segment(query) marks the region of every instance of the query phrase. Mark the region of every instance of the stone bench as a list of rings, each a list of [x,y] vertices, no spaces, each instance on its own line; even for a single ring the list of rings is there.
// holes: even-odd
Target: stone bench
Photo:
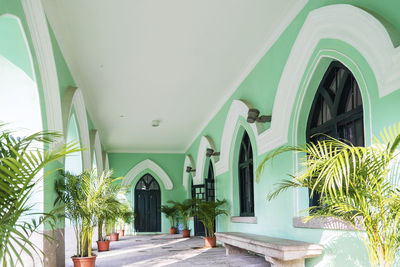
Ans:
[[[313,244],[304,242],[278,238],[276,238],[260,235],[235,232],[219,232],[215,234],[218,241],[222,242],[226,250],[226,255],[242,254],[246,254],[250,251],[265,256],[265,260],[273,267],[305,267],[305,258],[311,258],[322,254],[323,246],[319,244]]]

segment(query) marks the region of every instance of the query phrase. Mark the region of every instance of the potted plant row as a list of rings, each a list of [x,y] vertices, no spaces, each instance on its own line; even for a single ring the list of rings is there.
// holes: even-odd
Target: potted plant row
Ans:
[[[72,222],[76,236],[76,253],[72,258],[74,266],[85,267],[94,267],[97,255],[92,253],[92,245],[93,233],[95,226],[98,226],[100,245],[101,249],[107,249],[107,241],[103,234],[102,226],[110,218],[114,218],[113,210],[117,209],[121,205],[116,198],[116,193],[119,189],[118,186],[114,186],[114,182],[120,178],[111,178],[112,171],[104,171],[98,175],[97,170],[88,170],[79,175],[75,175],[65,172],[56,183],[56,188],[57,196],[56,203],[63,203],[64,216]]]
[[[223,207],[227,204],[226,200],[207,201],[201,200],[197,200],[187,199],[182,202],[172,201],[168,201],[172,206],[162,205],[161,211],[169,218],[171,226],[170,231],[171,235],[175,233],[175,221],[177,217],[181,217],[184,229],[182,231],[182,238],[190,237],[190,231],[188,224],[189,217],[196,216],[202,223],[205,229],[205,247],[215,247],[216,243],[215,232],[215,222],[216,218],[220,215],[228,215],[227,210]]]

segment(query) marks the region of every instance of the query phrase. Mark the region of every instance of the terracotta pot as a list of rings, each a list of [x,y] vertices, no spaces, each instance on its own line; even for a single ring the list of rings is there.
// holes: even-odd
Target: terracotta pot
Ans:
[[[98,250],[99,252],[104,251],[108,251],[109,249],[109,247],[110,241],[108,240],[104,241],[95,241],[97,242]]]
[[[120,230],[118,231],[119,237],[123,237],[124,235],[124,231],[126,230]]]
[[[95,267],[95,263],[97,255],[93,254],[92,255],[91,257],[71,257],[73,261],[74,265],[74,267]]]
[[[204,241],[206,249],[207,248],[212,248],[216,246],[216,238],[215,236],[213,237],[204,237]]]
[[[169,229],[171,235],[172,234],[176,234],[177,232],[177,228],[173,227],[172,227]]]
[[[109,237],[110,235],[110,241],[118,241],[119,239],[119,233],[110,233]]]
[[[185,238],[190,237],[190,230],[182,230],[182,237]]]

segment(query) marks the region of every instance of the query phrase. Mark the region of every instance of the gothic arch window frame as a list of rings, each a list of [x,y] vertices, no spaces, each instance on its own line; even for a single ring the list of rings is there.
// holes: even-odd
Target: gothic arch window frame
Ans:
[[[358,146],[365,146],[365,136],[363,106],[363,102],[361,92],[358,84],[353,74],[348,68],[338,61],[332,61],[325,73],[316,91],[308,117],[306,131],[306,143],[324,139],[323,134],[346,141]],[[317,195],[309,199],[309,206],[314,206],[318,205],[320,196]]]
[[[250,137],[245,130],[241,140],[239,149],[238,166],[238,180],[239,202],[239,209],[241,217],[250,217],[255,216],[254,197],[254,155]]]

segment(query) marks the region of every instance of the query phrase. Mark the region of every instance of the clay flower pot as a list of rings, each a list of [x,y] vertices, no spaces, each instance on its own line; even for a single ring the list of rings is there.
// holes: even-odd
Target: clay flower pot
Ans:
[[[119,239],[119,233],[110,233],[109,237],[110,235],[110,241],[118,241]]]
[[[110,241],[108,240],[104,241],[95,241],[97,242],[98,250],[99,252],[104,251],[108,251],[109,249],[109,247]]]
[[[74,267],[95,267],[95,263],[97,255],[93,254],[92,255],[91,257],[71,257],[73,261],[74,265]]]
[[[172,234],[176,234],[177,232],[177,228],[173,227],[172,227],[169,229],[171,235]]]
[[[185,238],[190,237],[190,230],[182,230],[182,237]]]
[[[207,248],[212,248],[216,246],[216,238],[215,236],[213,237],[204,237],[204,241],[206,249]]]
[[[123,237],[124,235],[125,230],[120,230],[118,231],[119,237]]]

